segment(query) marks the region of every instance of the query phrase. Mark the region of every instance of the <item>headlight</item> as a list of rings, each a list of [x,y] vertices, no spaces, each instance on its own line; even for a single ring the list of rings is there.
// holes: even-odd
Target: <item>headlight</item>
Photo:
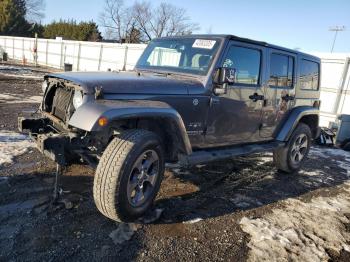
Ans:
[[[73,105],[75,109],[76,109],[82,105],[83,101],[83,96],[81,91],[76,91],[74,92],[73,101]]]
[[[45,80],[42,84],[42,90],[44,94],[48,85],[48,82]]]

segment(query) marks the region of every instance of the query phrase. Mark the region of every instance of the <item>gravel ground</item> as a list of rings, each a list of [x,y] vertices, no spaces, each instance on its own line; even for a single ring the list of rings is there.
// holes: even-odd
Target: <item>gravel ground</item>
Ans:
[[[172,166],[168,166],[155,206],[155,210],[143,223],[127,224],[117,224],[102,216],[95,207],[92,196],[93,170],[85,166],[72,166],[66,169],[62,180],[63,192],[61,204],[52,206],[51,199],[55,167],[54,163],[40,154],[26,136],[17,133],[17,117],[33,115],[38,107],[37,97],[41,95],[41,73],[24,72],[32,77],[17,77],[11,69],[6,71],[0,70],[0,261],[52,261],[71,260],[170,261],[320,261],[350,261],[350,153],[337,149],[313,147],[304,167],[298,174],[281,174],[273,166],[271,153],[258,154],[217,163],[199,166],[186,170]],[[161,215],[157,221],[146,223],[155,215]]]

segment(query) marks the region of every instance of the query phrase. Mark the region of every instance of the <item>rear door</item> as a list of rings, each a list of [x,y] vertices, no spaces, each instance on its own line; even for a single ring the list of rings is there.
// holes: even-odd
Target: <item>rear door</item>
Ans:
[[[318,101],[320,97],[320,92],[319,88],[320,84],[320,65],[318,61],[316,61],[309,57],[304,55],[299,55],[298,65],[298,80],[299,84],[296,90],[296,97],[295,106],[313,106],[315,101]],[[325,105],[326,108],[328,108],[335,105],[338,106],[339,102],[335,101],[336,102]]]
[[[212,95],[208,117],[205,141],[212,146],[220,146],[252,142],[260,139],[259,134],[259,129],[261,122],[261,112],[263,104],[262,79],[264,72],[263,66],[265,54],[265,47],[251,44],[234,41],[230,41],[225,53],[218,67],[226,67],[234,69],[236,73],[235,83],[228,85],[227,94],[217,95]]]
[[[296,71],[297,55],[292,53],[272,48],[268,48],[267,71],[267,80],[265,84],[265,105],[262,111],[262,122],[260,132],[260,137],[263,139],[271,139],[274,131],[278,124],[280,122],[287,110],[294,106],[295,100]]]

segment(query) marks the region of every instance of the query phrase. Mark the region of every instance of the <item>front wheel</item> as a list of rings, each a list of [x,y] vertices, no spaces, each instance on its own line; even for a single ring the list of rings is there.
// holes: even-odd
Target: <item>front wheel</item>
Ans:
[[[293,132],[290,139],[284,147],[276,149],[273,154],[274,162],[278,169],[285,172],[290,173],[294,172],[300,169],[306,158],[309,152],[310,147],[311,143],[311,139],[312,135],[309,126],[303,123],[299,123],[295,130]]]
[[[152,204],[158,192],[164,171],[164,154],[159,137],[155,133],[145,130],[127,130],[119,137],[115,137],[106,148],[101,158],[97,168],[94,180],[94,188],[93,193],[96,206],[101,213],[112,220],[119,221],[130,222],[143,215]]]

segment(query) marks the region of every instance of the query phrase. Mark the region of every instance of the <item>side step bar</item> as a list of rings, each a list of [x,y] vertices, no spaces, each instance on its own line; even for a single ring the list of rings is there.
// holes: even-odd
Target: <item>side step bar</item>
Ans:
[[[286,144],[284,142],[276,141],[262,144],[256,144],[242,145],[230,148],[219,149],[207,150],[194,151],[191,155],[186,156],[182,155],[179,162],[181,166],[191,166],[216,161],[227,159],[239,156],[250,155],[248,154],[263,152],[267,151],[271,151]]]

